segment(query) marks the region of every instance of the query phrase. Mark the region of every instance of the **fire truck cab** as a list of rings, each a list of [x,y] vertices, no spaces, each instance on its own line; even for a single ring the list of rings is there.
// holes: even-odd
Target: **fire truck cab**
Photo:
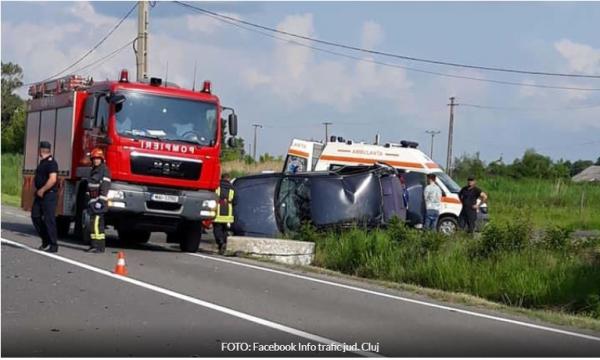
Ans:
[[[108,195],[109,210],[105,217],[107,225],[114,226],[122,240],[134,242],[147,242],[152,232],[167,232],[169,242],[179,242],[182,251],[193,252],[197,250],[202,232],[202,222],[215,218],[217,205],[215,191],[219,184],[221,170],[220,165],[221,135],[225,120],[221,120],[222,107],[218,97],[212,94],[210,82],[206,81],[201,91],[186,90],[154,78],[145,83],[129,82],[127,71],[123,70],[117,81],[96,82],[74,75],[32,86],[28,93],[33,97],[28,102],[23,173],[22,208],[31,210],[34,192],[33,177],[38,161],[38,145],[41,140],[51,142],[54,157],[59,166],[57,222],[61,236],[68,233],[71,221],[75,223],[75,236],[86,239],[89,216],[87,212],[86,177],[90,170],[89,152],[97,146],[104,150],[107,165],[112,174],[111,188]],[[231,108],[228,127],[230,136],[237,134],[237,117]]]
[[[420,184],[420,188],[425,187],[426,174],[435,174],[437,184],[442,191],[442,207],[437,227],[439,231],[448,234],[455,232],[458,227],[458,219],[462,206],[458,196],[460,188],[453,179],[449,176],[431,159],[424,153],[417,148],[418,143],[407,141],[402,141],[398,144],[389,143],[382,145],[359,143],[339,137],[331,136],[328,142],[324,143],[297,139],[293,139],[291,145],[288,149],[283,171],[288,172],[323,171],[335,170],[347,166],[361,166],[381,163],[389,165],[397,169],[411,183]],[[418,209],[409,201],[408,212],[414,214],[416,219],[413,225],[420,227],[419,219],[424,215],[424,205],[422,201],[418,202]]]

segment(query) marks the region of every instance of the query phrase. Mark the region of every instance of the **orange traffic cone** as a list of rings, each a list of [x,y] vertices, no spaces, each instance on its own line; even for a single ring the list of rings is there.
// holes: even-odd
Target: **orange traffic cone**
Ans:
[[[128,273],[125,262],[125,256],[124,252],[120,251],[117,256],[117,264],[114,271],[115,274],[126,276]]]

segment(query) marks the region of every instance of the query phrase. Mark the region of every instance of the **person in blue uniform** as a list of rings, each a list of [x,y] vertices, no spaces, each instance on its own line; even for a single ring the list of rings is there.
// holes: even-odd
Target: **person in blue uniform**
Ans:
[[[50,142],[42,141],[39,145],[39,155],[41,160],[36,169],[34,180],[35,191],[33,204],[31,214],[32,222],[42,241],[41,246],[37,249],[55,253],[58,250],[56,220],[55,214],[57,202],[57,191],[58,165],[52,155]]]

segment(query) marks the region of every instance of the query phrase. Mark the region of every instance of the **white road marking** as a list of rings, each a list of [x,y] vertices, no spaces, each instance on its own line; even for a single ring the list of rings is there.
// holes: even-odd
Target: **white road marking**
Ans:
[[[28,251],[76,266],[125,282],[163,294],[207,308],[214,310],[248,321],[267,327],[293,335],[324,344],[334,344],[337,346],[344,346],[340,342],[323,337],[268,320],[205,301],[164,288],[141,281],[132,278],[114,274],[106,270],[102,269],[74,260],[52,253],[37,250],[18,242],[2,238],[0,238],[1,242],[22,248]],[[362,356],[375,357],[380,357],[381,355],[376,353],[363,351],[351,352]]]
[[[323,284],[388,298],[421,305],[429,307],[463,314],[511,324],[575,337],[596,341],[600,341],[600,337],[554,328],[496,316],[476,312],[428,302],[384,293],[353,286],[320,279],[288,272],[278,270],[225,259],[213,256],[209,256],[193,253],[187,253],[187,254],[205,259],[226,263],[253,269],[263,271]]]
[[[384,293],[353,286],[301,275],[244,263],[221,258],[213,256],[209,256],[193,253],[186,254],[202,258],[254,269],[274,273],[281,275],[333,286],[369,294],[393,299],[401,301],[439,309],[487,319],[535,329],[545,331],[596,341],[600,341],[600,337],[554,328],[496,316],[476,312],[428,302]],[[174,249],[158,244],[152,244],[155,246],[167,249],[172,251]],[[111,272],[107,274],[113,275]],[[31,249],[32,250],[37,252],[37,250]]]

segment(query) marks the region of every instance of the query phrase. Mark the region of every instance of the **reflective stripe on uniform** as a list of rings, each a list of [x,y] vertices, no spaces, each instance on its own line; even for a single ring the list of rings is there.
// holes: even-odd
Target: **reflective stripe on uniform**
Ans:
[[[233,208],[232,202],[234,197],[234,190],[230,188],[228,195],[228,204],[227,215],[221,215],[220,195],[221,195],[220,186],[215,192],[219,199],[217,203],[217,207],[216,211],[217,215],[214,220],[215,223],[234,223]]]
[[[96,240],[105,240],[105,234],[100,232],[99,226],[100,216],[98,215],[96,215],[94,221],[94,231],[92,235],[91,233],[91,239]]]
[[[107,177],[103,177],[103,181],[110,182],[111,182],[111,179]]]

